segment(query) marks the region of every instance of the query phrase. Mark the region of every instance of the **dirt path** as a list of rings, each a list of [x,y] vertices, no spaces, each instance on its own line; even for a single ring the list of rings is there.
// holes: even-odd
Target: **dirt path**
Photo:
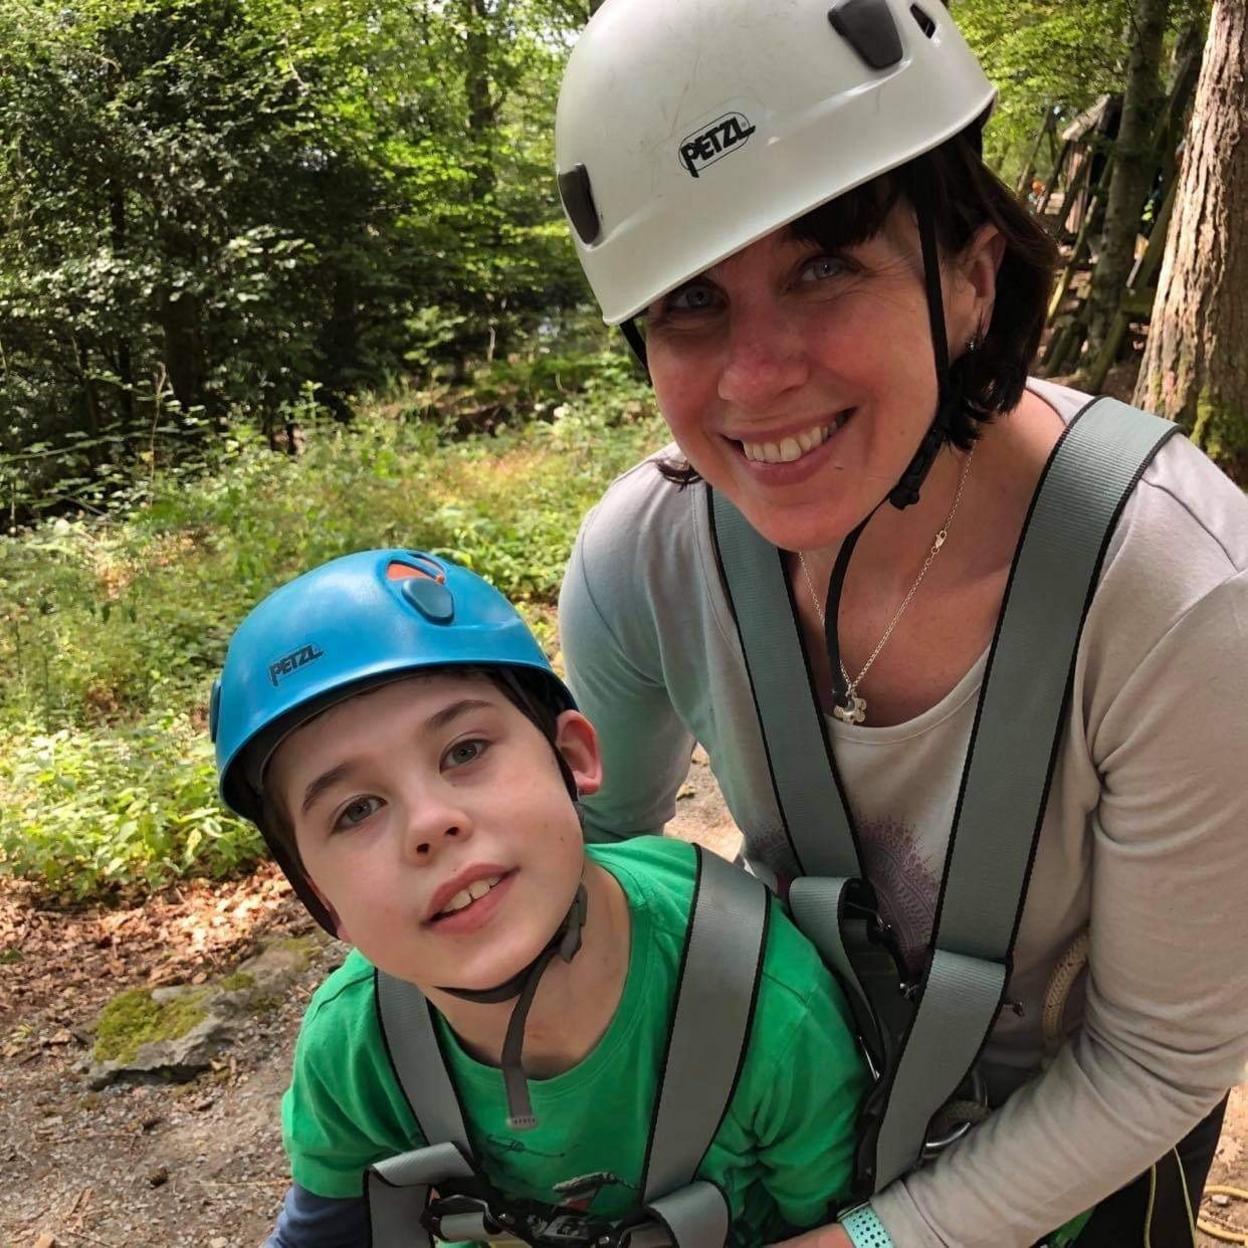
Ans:
[[[150,900],[142,908],[68,915],[36,910],[13,885],[0,883],[0,1242],[3,1248],[253,1248],[267,1234],[287,1181],[280,1139],[279,1106],[300,1016],[310,993],[345,951],[333,942],[317,942],[309,966],[272,1010],[256,1015],[219,1069],[191,1083],[90,1091],[79,1069],[91,1045],[90,1027],[101,1004],[123,987],[185,982],[226,972],[248,955],[262,936],[312,934],[314,928],[272,870],[224,886],[197,885]],[[698,760],[678,803],[677,833],[732,856],[740,838],[725,812],[707,767]],[[1235,1096],[1211,1181],[1248,1186],[1248,1088]],[[1248,1209],[1211,1209],[1211,1213],[1248,1226]],[[1201,1236],[1202,1248],[1213,1248],[1217,1241]]]

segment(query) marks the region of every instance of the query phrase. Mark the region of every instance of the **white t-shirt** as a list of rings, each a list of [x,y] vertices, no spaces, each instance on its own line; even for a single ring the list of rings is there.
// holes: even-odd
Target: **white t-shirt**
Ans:
[[[1079,648],[1067,726],[1057,760],[1006,995],[1019,1007],[1002,1011],[984,1054],[991,1087],[1009,1102],[936,1163],[894,1184],[871,1202],[898,1248],[1027,1245],[1131,1180],[1187,1133],[1241,1076],[1248,1040],[1248,500],[1193,444],[1179,436],[1162,448],[1128,502],[1109,549]],[[703,744],[755,870],[775,882],[797,871],[776,805],[736,630],[718,573],[701,483],[682,490],[663,479],[649,459],[616,481],[584,522],[565,580],[559,614],[569,683],[603,738],[606,778],[602,791],[585,802],[589,836],[601,839],[658,831],[671,818],[694,740]],[[956,796],[984,669],[983,656],[943,700],[911,721],[883,728],[828,721],[837,763],[861,837],[869,874],[910,955],[920,957],[929,935]],[[1077,984],[1067,1011],[1074,1035],[1042,1073],[1042,1005],[1054,967],[1085,930],[1091,937],[1089,976]],[[1089,399],[1075,391],[1033,380],[1029,387],[1068,421]]]

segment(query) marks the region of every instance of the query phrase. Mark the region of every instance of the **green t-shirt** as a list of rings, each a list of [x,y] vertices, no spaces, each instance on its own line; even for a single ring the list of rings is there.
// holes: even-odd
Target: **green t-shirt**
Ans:
[[[582,1062],[556,1077],[529,1081],[537,1128],[510,1130],[502,1073],[467,1056],[444,1021],[438,1020],[476,1158],[492,1184],[506,1195],[586,1208],[612,1218],[635,1209],[693,893],[695,864],[693,847],[675,840],[645,837],[587,851],[618,880],[628,899],[631,917],[630,961],[621,1000],[604,1035]],[[843,995],[816,953],[774,900],[748,1053],[728,1111],[698,1172],[723,1190],[731,1208],[734,1243],[750,1248],[791,1230],[821,1224],[848,1194],[857,1108],[867,1083]],[[368,1165],[424,1143],[386,1055],[376,1014],[373,966],[355,951],[313,996],[300,1033],[291,1085],[283,1102],[284,1137],[296,1183],[324,1197],[359,1197]]]

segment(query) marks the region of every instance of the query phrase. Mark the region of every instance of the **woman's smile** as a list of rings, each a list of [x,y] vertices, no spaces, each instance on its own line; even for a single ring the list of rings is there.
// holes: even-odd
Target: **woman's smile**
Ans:
[[[789,464],[801,460],[830,440],[848,421],[853,412],[852,408],[838,413],[832,420],[807,428],[795,434],[774,434],[766,440],[760,437],[736,439],[740,444],[746,458],[752,462],[769,465]]]

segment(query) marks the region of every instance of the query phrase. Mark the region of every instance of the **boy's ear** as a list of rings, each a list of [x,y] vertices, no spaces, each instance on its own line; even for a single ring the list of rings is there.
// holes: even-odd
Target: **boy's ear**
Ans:
[[[579,795],[584,796],[596,792],[602,784],[602,760],[597,734],[589,720],[578,711],[568,710],[561,713],[556,722],[555,747],[566,763],[574,779]]]

